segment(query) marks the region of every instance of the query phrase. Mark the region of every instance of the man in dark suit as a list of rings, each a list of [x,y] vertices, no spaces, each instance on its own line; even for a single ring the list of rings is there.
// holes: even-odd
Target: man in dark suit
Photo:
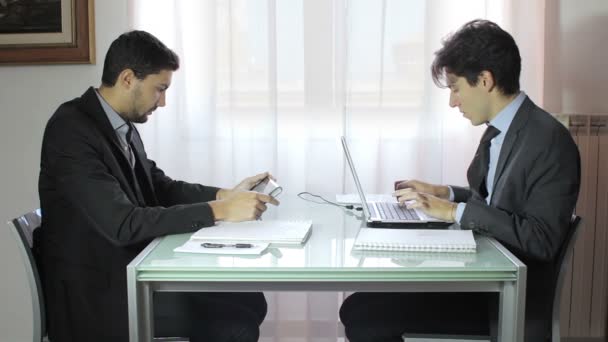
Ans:
[[[437,54],[431,69],[436,84],[450,88],[450,107],[457,107],[473,125],[488,125],[467,174],[469,188],[429,184],[416,180],[395,182],[396,195],[401,203],[407,201],[408,207],[421,209],[430,215],[459,224],[463,228],[496,238],[528,266],[527,298],[534,298],[526,303],[525,341],[533,342],[546,341],[550,334],[551,305],[553,261],[566,236],[579,191],[580,179],[580,160],[578,150],[567,129],[549,114],[534,104],[519,88],[521,60],[516,43],[510,35],[491,21],[477,20],[468,23],[446,40]],[[399,293],[391,294],[356,293],[345,300],[340,313],[349,341],[400,341],[402,332],[487,335],[495,318],[497,300],[496,295],[484,293]]]
[[[271,175],[264,173],[246,179],[231,190],[172,180],[147,157],[141,138],[133,123],[144,123],[157,107],[165,106],[165,93],[171,82],[172,74],[179,66],[178,56],[152,35],[142,31],[133,31],[121,35],[111,44],[105,59],[101,86],[97,89],[91,87],[80,97],[61,105],[49,120],[43,138],[39,185],[42,213],[42,226],[35,237],[35,246],[42,262],[43,284],[46,298],[49,336],[53,342],[128,341],[126,266],[153,238],[169,234],[192,232],[221,220],[236,221],[258,219],[266,209],[266,203],[279,204],[276,200],[266,195],[249,191],[258,180]],[[260,325],[266,315],[266,302],[262,293],[161,293],[154,295],[155,336],[184,336],[193,341],[257,341]]]

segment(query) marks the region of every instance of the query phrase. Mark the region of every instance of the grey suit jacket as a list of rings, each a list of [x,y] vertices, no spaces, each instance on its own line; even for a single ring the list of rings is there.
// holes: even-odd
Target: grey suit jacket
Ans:
[[[527,98],[516,114],[504,140],[497,165],[492,198],[489,206],[477,193],[466,188],[453,187],[456,202],[467,202],[461,220],[461,227],[494,237],[524,262],[528,267],[527,298],[535,298],[527,301],[527,323],[536,320],[546,321],[552,298],[550,286],[554,259],[565,238],[578,196],[580,181],[580,159],[578,149],[567,129],[550,115]]]

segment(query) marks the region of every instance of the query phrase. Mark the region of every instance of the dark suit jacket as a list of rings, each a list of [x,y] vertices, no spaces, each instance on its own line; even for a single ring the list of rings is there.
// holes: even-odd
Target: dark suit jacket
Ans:
[[[494,237],[525,263],[528,268],[526,315],[526,335],[533,334],[534,325],[546,325],[551,315],[552,285],[553,261],[566,236],[578,196],[580,181],[580,159],[578,149],[566,128],[551,116],[527,98],[517,112],[507,133],[499,156],[490,206],[476,193],[466,188],[453,187],[456,201],[468,203],[461,219],[461,226]]]
[[[35,238],[35,247],[42,260],[50,337],[55,341],[126,341],[128,336],[126,266],[153,238],[168,234],[191,232],[214,223],[212,211],[206,201],[214,200],[218,189],[174,180],[168,177],[147,156],[138,132],[133,133],[133,142],[138,168],[133,171],[113,129],[92,87],[80,97],[62,104],[48,121],[43,139],[39,188],[42,212],[42,227]]]

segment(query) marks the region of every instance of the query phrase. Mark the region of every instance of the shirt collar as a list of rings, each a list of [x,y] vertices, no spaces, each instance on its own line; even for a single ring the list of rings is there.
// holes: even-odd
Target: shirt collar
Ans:
[[[129,128],[128,124],[105,100],[99,93],[100,92],[95,88],[95,92],[100,102],[103,109],[111,124],[113,129],[118,132],[126,134]]]
[[[500,134],[494,138],[501,142],[506,134],[516,114],[523,102],[527,96],[522,90],[518,95],[488,123],[500,130]]]

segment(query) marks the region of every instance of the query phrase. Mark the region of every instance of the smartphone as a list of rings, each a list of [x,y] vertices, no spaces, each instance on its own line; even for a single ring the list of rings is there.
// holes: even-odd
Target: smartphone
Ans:
[[[255,185],[250,189],[253,191],[263,193],[275,198],[283,191],[282,187],[277,183],[269,177],[266,177],[261,180]]]

